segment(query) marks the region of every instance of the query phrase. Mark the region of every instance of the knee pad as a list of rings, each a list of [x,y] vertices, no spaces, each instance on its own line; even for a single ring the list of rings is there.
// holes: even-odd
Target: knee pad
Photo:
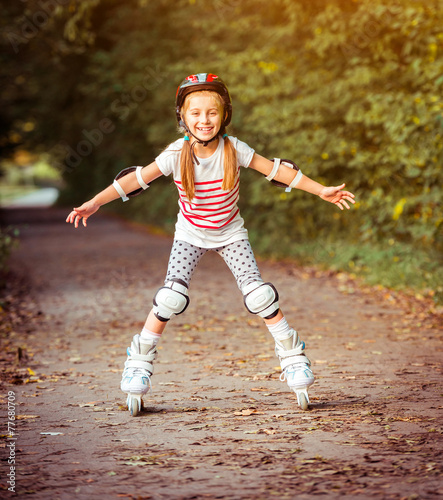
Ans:
[[[183,281],[176,281],[173,280],[166,282],[165,286],[159,289],[153,299],[154,308],[153,308],[155,317],[162,322],[166,322],[174,315],[182,314],[188,306],[189,300],[187,286]]]
[[[254,282],[245,287],[243,290],[244,296],[244,303],[249,312],[256,314],[265,319],[270,319],[277,315],[279,310],[278,293],[274,286],[270,283]]]

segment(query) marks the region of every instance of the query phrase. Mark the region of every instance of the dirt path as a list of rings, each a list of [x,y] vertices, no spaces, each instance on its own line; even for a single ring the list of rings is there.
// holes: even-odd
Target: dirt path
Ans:
[[[360,290],[340,276],[330,277],[280,263],[260,262],[262,275],[278,287],[284,312],[306,342],[317,379],[310,391],[312,406],[308,413],[297,409],[296,398],[280,380],[272,342],[260,320],[246,312],[233,278],[218,255],[205,255],[192,281],[190,306],[184,314],[172,320],[160,344],[152,395],[145,401],[146,411],[132,419],[127,412],[119,385],[126,348],[132,336],[140,330],[154,294],[163,280],[172,239],[153,235],[114,218],[95,216],[87,229],[76,230],[64,223],[65,211],[36,209],[4,210],[3,220],[21,226],[22,241],[11,262],[18,281],[7,293],[22,292],[21,298],[3,297],[9,314],[3,313],[2,337],[1,434],[1,498],[10,498],[11,457],[15,459],[15,490],[19,498],[46,499],[214,499],[340,498],[413,499],[439,498],[443,495],[442,466],[441,375],[442,350],[440,318],[421,312],[400,309],[387,295]],[[14,436],[7,435],[8,396],[15,404]]]

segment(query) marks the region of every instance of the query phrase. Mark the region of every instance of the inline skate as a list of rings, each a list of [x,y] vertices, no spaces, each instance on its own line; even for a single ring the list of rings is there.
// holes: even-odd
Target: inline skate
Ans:
[[[157,355],[156,345],[141,340],[138,333],[133,338],[131,345],[127,350],[128,357],[125,363],[121,383],[121,391],[128,393],[126,403],[130,412],[131,416],[136,416],[143,408],[143,402],[142,398],[151,388],[151,377],[154,371],[153,362]]]
[[[286,381],[290,389],[296,393],[299,406],[304,410],[308,409],[309,403],[308,388],[313,384],[315,379],[310,367],[310,361],[304,353],[305,343],[300,340],[296,331],[292,329],[292,336],[284,340],[276,341],[275,352],[280,361],[282,372],[280,378],[281,381]]]

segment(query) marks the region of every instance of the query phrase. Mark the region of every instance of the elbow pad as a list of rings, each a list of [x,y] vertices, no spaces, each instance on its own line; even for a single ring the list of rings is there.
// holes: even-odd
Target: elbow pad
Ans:
[[[269,181],[273,184],[279,187],[284,187],[288,192],[297,185],[303,175],[299,167],[294,162],[290,161],[292,160],[275,158],[274,161],[274,165],[272,170],[266,178]],[[274,179],[278,172],[281,164],[283,164],[288,167],[292,168],[298,172],[292,182],[288,185],[275,180]]]
[[[115,178],[113,182],[113,186],[121,197],[123,201],[128,201],[129,197],[133,197],[138,195],[149,187],[149,185],[145,183],[142,177],[141,172],[143,167],[139,166],[135,167],[136,166],[131,166],[120,171]],[[135,171],[136,175],[140,188],[133,191],[127,194],[126,194],[117,180]]]

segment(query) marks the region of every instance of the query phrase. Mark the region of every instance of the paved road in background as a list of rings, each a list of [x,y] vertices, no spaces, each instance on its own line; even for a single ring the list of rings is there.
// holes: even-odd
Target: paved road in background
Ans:
[[[49,187],[47,188],[43,188],[25,195],[21,196],[9,201],[1,202],[0,198],[0,206],[5,207],[15,207],[13,208],[28,207],[30,208],[35,207],[39,207],[39,208],[52,206],[56,201],[58,197],[58,189]]]

